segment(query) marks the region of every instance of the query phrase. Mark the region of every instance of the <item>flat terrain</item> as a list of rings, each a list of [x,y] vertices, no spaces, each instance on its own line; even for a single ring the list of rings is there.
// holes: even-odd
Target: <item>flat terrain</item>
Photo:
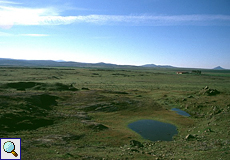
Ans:
[[[201,70],[203,74],[194,74],[176,75],[177,69],[170,69],[128,68],[121,69],[101,68],[34,68],[0,67],[0,138],[22,138],[22,160],[79,159],[196,159],[227,160],[230,156],[230,70]],[[162,141],[152,142],[143,138],[127,127],[128,124],[140,119],[150,119],[170,123],[178,127],[178,135],[174,136],[172,141]],[[179,108],[189,113],[190,117],[181,116],[172,111],[171,108]],[[191,71],[188,69],[181,69],[178,71]],[[129,143],[137,141],[141,143]]]

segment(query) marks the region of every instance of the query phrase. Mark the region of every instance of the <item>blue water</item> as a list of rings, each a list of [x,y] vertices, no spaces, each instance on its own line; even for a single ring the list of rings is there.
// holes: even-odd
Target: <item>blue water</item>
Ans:
[[[180,115],[188,117],[191,115],[186,112],[182,110],[175,108],[170,109],[173,111],[174,111]]]
[[[177,134],[178,133],[177,130],[176,126],[173,125],[168,123],[165,123],[153,120],[139,120],[135,122],[129,124],[128,127],[139,134],[145,139],[147,139],[153,141],[171,141],[173,136]]]

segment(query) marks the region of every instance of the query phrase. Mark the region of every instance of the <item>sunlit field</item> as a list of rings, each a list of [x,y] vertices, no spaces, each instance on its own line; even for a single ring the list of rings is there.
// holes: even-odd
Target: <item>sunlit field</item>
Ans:
[[[22,159],[28,160],[35,159],[40,160],[61,159],[201,159],[227,159],[230,155],[230,117],[230,70],[201,70],[201,74],[191,74],[177,75],[176,71],[192,71],[188,69],[144,68],[139,67],[131,68],[56,68],[26,68],[0,67],[0,138],[21,138],[22,149],[21,153]],[[150,119],[172,124],[177,127],[178,134],[174,136],[172,141],[152,141],[142,138],[139,134],[128,128],[128,124],[141,119]],[[190,117],[181,116],[170,110],[174,107],[185,111],[191,115]],[[140,142],[142,146],[131,144],[133,140]]]

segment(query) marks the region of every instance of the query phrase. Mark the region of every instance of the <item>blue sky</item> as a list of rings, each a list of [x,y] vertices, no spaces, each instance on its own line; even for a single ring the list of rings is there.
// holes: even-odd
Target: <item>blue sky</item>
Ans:
[[[153,64],[162,65],[171,65],[179,67],[208,68],[213,68],[219,65],[230,70],[230,0],[64,0],[66,1],[58,0],[0,0],[0,58],[60,60],[95,63],[100,62],[120,64],[135,65]]]

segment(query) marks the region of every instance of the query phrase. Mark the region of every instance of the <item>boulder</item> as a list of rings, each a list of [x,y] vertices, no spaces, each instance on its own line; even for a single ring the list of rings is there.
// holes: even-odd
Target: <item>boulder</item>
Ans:
[[[132,147],[136,147],[140,148],[144,146],[143,145],[141,142],[135,140],[131,140],[130,143],[130,144]]]
[[[200,94],[205,95],[211,96],[216,95],[220,93],[218,90],[209,88],[210,87],[206,86],[200,91]]]
[[[190,140],[195,138],[196,137],[190,134],[188,134],[185,138],[185,140]]]
[[[107,129],[108,129],[108,127],[102,124],[89,120],[82,120],[81,122],[83,123],[90,128],[91,128],[95,131],[101,131]]]

